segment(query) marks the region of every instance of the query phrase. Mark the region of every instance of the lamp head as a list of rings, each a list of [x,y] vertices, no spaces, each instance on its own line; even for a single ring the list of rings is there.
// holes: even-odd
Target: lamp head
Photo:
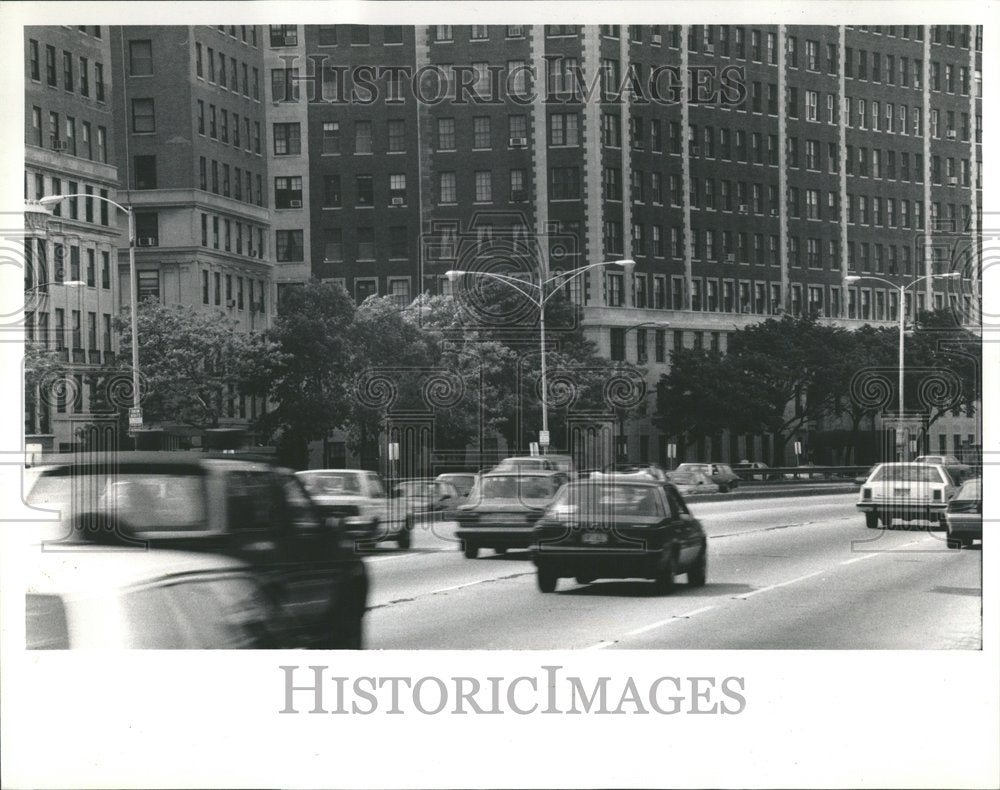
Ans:
[[[45,196],[36,201],[41,205],[46,207],[60,203],[64,198],[63,196],[59,195],[54,195],[50,196]]]
[[[453,283],[461,277],[467,273],[461,270],[450,270],[445,273],[445,277],[451,282]]]
[[[862,278],[860,276],[852,275],[848,275],[843,278],[843,282],[846,284],[851,284],[857,282]]]

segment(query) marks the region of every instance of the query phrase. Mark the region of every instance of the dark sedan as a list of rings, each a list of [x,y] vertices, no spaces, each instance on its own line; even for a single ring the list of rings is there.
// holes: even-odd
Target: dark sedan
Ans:
[[[587,584],[599,578],[653,578],[658,592],[667,593],[673,591],[675,576],[686,572],[689,585],[695,587],[705,585],[707,570],[707,538],[702,526],[689,512],[682,498],[673,485],[630,479],[594,479],[565,486],[535,527],[532,557],[537,569],[537,584],[543,593],[553,592],[560,578],[573,576],[579,584]]]
[[[947,545],[949,549],[969,548],[975,539],[982,540],[982,478],[975,478],[966,481],[957,493],[948,503],[944,516],[947,532]]]
[[[463,542],[465,557],[472,559],[477,557],[480,549],[484,547],[496,549],[497,553],[503,553],[509,548],[526,548],[532,543],[532,530],[535,523],[567,480],[566,473],[547,471],[522,471],[491,472],[479,478],[470,493],[468,503],[459,507],[456,514],[459,526],[455,534]]]

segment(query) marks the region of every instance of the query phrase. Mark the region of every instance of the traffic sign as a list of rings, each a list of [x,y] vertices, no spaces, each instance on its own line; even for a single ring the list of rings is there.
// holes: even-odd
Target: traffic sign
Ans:
[[[390,442],[388,448],[388,459],[391,461],[399,461],[399,442]]]
[[[143,416],[141,407],[134,407],[129,409],[129,429],[141,428],[143,424]]]
[[[530,442],[530,456],[539,456],[539,444],[536,442]]]
[[[667,457],[671,459],[676,458],[676,443],[668,443],[667,448]]]
[[[547,430],[540,430],[539,435],[538,444],[542,446],[548,446],[550,443],[550,432]]]
[[[796,441],[794,444],[794,451],[796,455],[801,455],[802,450],[802,446],[800,441]]]

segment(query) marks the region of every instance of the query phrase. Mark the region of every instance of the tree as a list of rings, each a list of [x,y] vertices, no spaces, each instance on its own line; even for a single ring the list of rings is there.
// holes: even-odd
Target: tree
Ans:
[[[729,377],[730,370],[725,358],[718,352],[699,349],[680,349],[672,352],[670,373],[662,375],[657,387],[656,413],[655,422],[661,430],[672,436],[699,437],[715,436],[724,430],[735,430],[741,419],[739,388],[743,382],[741,378],[733,379]],[[727,386],[719,386],[724,381]]]
[[[253,391],[266,396],[271,407],[258,420],[256,427],[265,432],[277,434],[278,458],[289,465],[302,468],[308,464],[308,442],[325,438],[330,431],[342,425],[350,412],[349,385],[353,373],[357,344],[351,333],[355,310],[354,304],[344,287],[313,281],[284,290],[272,327],[255,341],[245,375]]]
[[[202,312],[186,306],[167,306],[150,299],[139,303],[137,322],[139,343],[140,381],[144,419],[147,423],[177,423],[204,430],[219,427],[219,420],[228,412],[228,402],[254,386],[249,373],[264,362],[261,356],[270,353],[270,349],[241,329],[235,321],[219,313]],[[119,365],[124,370],[130,365],[132,343],[128,312],[115,319],[120,339]]]

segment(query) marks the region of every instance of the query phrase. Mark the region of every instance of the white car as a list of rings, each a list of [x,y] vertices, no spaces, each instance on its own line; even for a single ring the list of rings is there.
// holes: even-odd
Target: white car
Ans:
[[[876,466],[861,488],[857,508],[865,514],[867,528],[875,529],[881,523],[886,528],[890,528],[894,520],[903,521],[924,520],[941,524],[948,503],[958,490],[957,485],[944,466],[937,464],[911,463],[883,463]]]
[[[297,475],[324,516],[340,519],[347,533],[360,541],[369,542],[394,540],[401,549],[408,549],[411,544],[411,523],[407,518],[406,503],[401,499],[390,498],[383,480],[378,473],[366,470],[340,469],[323,469],[298,472]]]
[[[700,468],[693,468],[699,465],[681,465],[689,468],[680,467],[667,475],[669,480],[684,497],[700,494],[715,493],[720,493],[720,486],[716,483]]]

